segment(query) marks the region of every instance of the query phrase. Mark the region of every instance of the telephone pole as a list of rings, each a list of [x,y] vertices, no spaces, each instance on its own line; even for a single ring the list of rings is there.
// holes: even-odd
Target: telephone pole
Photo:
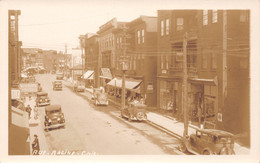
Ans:
[[[123,52],[123,56],[122,69],[123,73],[122,78],[122,101],[121,99],[122,104],[120,105],[122,105],[122,109],[126,108],[125,107],[125,73],[127,70],[127,66],[125,62],[126,62],[126,45],[127,47],[126,42],[126,34],[127,36],[126,30],[126,26],[124,26],[123,31],[123,44],[124,42],[123,48],[124,46]]]
[[[187,46],[187,31],[184,36],[183,43],[183,98],[182,102],[183,100],[182,106],[184,117],[184,129],[183,136],[185,139],[188,135],[188,116],[187,99],[187,86],[188,88],[187,80],[188,76],[187,71],[187,48],[186,50]]]

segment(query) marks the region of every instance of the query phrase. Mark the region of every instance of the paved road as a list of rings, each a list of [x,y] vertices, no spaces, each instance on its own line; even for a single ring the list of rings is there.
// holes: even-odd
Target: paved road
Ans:
[[[111,106],[107,107],[97,107],[93,105],[93,103],[80,93],[75,93],[70,87],[64,86],[62,91],[52,91],[52,83],[55,79],[55,75],[47,74],[39,75],[36,78],[41,84],[44,91],[48,92],[51,100],[51,104],[61,104],[66,121],[66,128],[56,129],[44,133],[45,135],[49,149],[48,154],[51,152],[70,152],[74,151],[78,153],[89,154],[115,155],[128,154],[132,155],[165,154],[180,154],[176,148],[179,142],[174,138],[147,124],[138,122],[129,122],[126,120],[119,117],[119,111],[115,108]],[[40,115],[40,122],[43,126],[44,112],[44,107],[39,109]]]

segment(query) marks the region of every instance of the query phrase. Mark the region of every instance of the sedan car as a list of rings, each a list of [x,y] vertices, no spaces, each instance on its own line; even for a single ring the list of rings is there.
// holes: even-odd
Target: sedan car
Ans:
[[[225,131],[214,129],[203,129],[197,128],[196,130],[196,134],[191,134],[188,138],[184,138],[181,144],[180,149],[183,153],[184,152],[188,151],[195,154],[204,155],[231,155],[235,154],[234,149],[234,141],[233,134],[230,133]]]
[[[36,105],[37,107],[41,106],[50,105],[50,100],[48,96],[48,93],[44,92],[38,92],[37,95],[36,101]]]
[[[53,82],[53,90],[62,90],[62,81],[61,80],[57,80]]]
[[[63,114],[61,109],[61,105],[51,105],[46,107],[45,108],[45,120],[44,122],[45,130],[49,131],[47,130],[54,128],[65,127],[65,121],[64,114]]]
[[[138,121],[140,121],[147,120],[147,116],[146,105],[144,104],[142,104],[138,102],[132,102],[128,104],[130,105],[129,106],[121,110],[121,117],[127,117],[129,121],[131,121],[135,119]]]

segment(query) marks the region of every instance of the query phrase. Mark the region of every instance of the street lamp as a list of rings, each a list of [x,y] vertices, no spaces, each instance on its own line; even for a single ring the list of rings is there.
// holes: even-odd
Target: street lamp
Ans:
[[[122,104],[122,109],[126,108],[125,107],[125,74],[128,69],[128,66],[125,62],[124,60],[121,64],[122,66],[122,70],[123,74],[122,79],[122,97],[121,95],[122,99],[121,101],[122,103],[121,106]]]

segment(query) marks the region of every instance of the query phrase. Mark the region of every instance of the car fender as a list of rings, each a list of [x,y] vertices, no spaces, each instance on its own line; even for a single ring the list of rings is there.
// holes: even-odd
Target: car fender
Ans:
[[[207,147],[203,149],[201,153],[202,154],[204,154],[204,152],[208,151],[210,156],[211,155],[213,154],[213,153],[211,149]]]

